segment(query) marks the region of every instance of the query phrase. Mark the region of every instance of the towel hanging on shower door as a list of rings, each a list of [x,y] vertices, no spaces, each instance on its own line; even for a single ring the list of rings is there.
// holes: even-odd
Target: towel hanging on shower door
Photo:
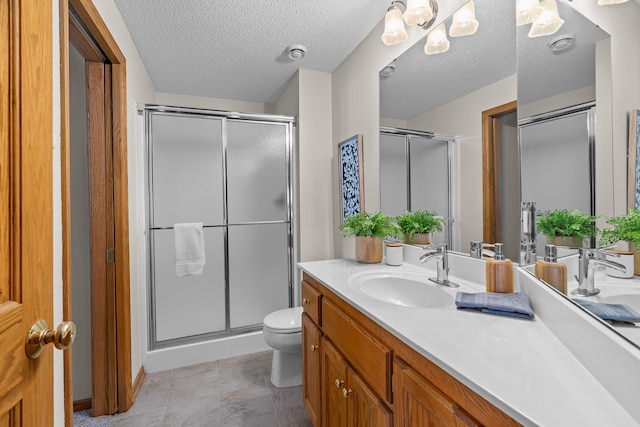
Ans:
[[[178,277],[195,276],[201,276],[205,263],[205,258],[203,228],[203,223],[182,223],[178,224],[174,224],[176,274]]]

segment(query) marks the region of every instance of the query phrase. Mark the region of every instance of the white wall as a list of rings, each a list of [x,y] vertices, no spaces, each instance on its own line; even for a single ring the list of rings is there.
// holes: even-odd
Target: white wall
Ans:
[[[612,147],[599,147],[597,155],[600,159],[606,155],[611,157],[613,173],[613,182],[603,182],[599,175],[597,179],[597,194],[606,194],[607,189],[613,188],[611,204],[614,208],[612,214],[619,215],[626,212],[627,165],[628,117],[629,110],[640,107],[640,56],[637,43],[640,39],[640,7],[636,1],[613,6],[603,7],[589,0],[575,0],[570,4],[585,16],[611,35],[611,39],[612,105]],[[598,107],[598,118],[603,115]],[[598,212],[603,212],[605,205]]]
[[[160,105],[175,106],[209,109],[247,113],[263,113],[267,112],[268,104],[252,102],[238,101],[219,98],[211,98],[195,96],[157,92],[156,95],[155,103]]]
[[[517,80],[515,74],[504,79],[482,88],[414,118],[408,121],[408,128],[455,135],[458,142],[459,166],[459,211],[456,220],[459,232],[458,248],[463,251],[467,250],[469,240],[483,240],[482,209],[482,112],[515,100],[517,96]]]

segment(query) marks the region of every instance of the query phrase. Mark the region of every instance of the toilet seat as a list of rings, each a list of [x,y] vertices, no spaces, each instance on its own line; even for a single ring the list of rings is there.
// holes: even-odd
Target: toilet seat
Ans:
[[[263,322],[265,328],[275,333],[283,334],[288,333],[294,333],[301,332],[301,324],[303,308],[301,307],[294,307],[290,308],[279,310],[269,314],[265,317]]]

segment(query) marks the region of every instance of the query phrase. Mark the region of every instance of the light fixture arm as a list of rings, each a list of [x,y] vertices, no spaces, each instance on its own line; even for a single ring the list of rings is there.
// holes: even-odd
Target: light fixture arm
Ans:
[[[390,7],[386,10],[388,11],[395,7],[396,8],[400,9],[403,14],[406,10],[406,2],[403,0],[392,0]]]

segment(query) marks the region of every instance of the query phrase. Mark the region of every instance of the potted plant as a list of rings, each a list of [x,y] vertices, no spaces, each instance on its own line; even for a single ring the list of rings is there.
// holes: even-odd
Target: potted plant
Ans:
[[[432,212],[425,210],[420,210],[412,212],[406,212],[400,216],[396,217],[396,221],[404,236],[404,242],[410,244],[428,245],[430,243],[429,234],[435,231],[442,231],[443,219],[438,217],[436,212]]]
[[[608,228],[602,231],[602,236],[600,240],[600,245],[610,245],[620,241],[626,241],[629,245],[629,251],[634,253],[634,275],[640,275],[640,242],[640,211],[633,209],[626,214],[619,216],[610,218],[607,222],[613,228]]]
[[[594,222],[599,217],[588,215],[579,210],[565,210],[545,211],[538,213],[537,230],[547,237],[547,242],[558,246],[581,247],[585,238],[594,236],[599,232]]]
[[[379,211],[374,213],[362,212],[353,215],[347,218],[340,227],[341,233],[344,237],[352,235],[356,237],[356,261],[364,263],[377,263],[381,262],[383,256],[382,239],[388,236],[397,236],[399,233],[398,225],[394,223],[392,218]]]

